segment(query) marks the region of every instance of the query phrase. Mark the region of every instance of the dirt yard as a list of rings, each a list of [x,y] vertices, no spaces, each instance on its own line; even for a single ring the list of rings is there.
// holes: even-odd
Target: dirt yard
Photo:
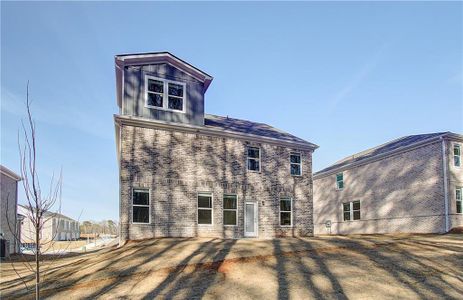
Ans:
[[[130,243],[123,247],[106,249],[59,259],[49,269],[43,283],[43,296],[52,299],[112,299],[116,298],[133,299],[171,298],[182,299],[202,298],[211,299],[310,299],[314,298],[333,299],[463,299],[463,234],[444,235],[319,237],[299,239],[293,238],[268,240],[174,239],[161,239]],[[1,265],[1,298],[33,298],[33,293],[26,290],[13,271],[10,263],[4,261]],[[26,274],[22,263],[16,262],[15,267]]]

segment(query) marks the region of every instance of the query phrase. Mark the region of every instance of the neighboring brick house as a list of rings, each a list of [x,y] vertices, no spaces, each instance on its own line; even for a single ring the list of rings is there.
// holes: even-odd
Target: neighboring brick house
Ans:
[[[6,244],[5,249],[7,253],[2,253],[6,256],[13,253],[19,252],[19,243],[16,241],[18,236],[18,222],[16,206],[17,205],[18,189],[18,183],[21,179],[21,177],[4,166],[0,165],[0,187],[1,185],[0,194],[1,201],[0,214],[0,230],[1,238],[5,240]]]
[[[52,240],[57,241],[66,241],[75,240],[80,238],[80,230],[78,221],[56,212],[48,211],[43,214],[43,225],[41,231],[41,239],[42,243],[46,243]],[[35,228],[31,220],[30,214],[31,210],[25,205],[18,205],[17,212],[18,210],[18,215],[22,216],[21,229],[21,244],[35,244]]]
[[[400,232],[409,233],[443,233],[454,227],[463,226],[462,201],[463,175],[462,157],[463,135],[448,132],[407,136],[348,157],[314,174],[314,218],[315,234],[392,233]],[[332,226],[327,226],[327,221]]]
[[[117,103],[121,111],[115,118],[117,152],[120,176],[120,209],[121,243],[127,240],[160,237],[188,237],[201,236],[227,238],[313,235],[312,202],[312,154],[317,146],[280,130],[264,124],[204,113],[204,95],[212,80],[211,76],[167,52],[121,55],[115,56]]]

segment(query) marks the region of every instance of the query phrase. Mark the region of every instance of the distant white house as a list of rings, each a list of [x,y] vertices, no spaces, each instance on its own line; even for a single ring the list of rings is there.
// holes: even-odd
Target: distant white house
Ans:
[[[44,243],[51,240],[60,241],[66,241],[79,239],[80,237],[79,222],[62,214],[51,212],[46,212],[44,215],[44,224],[41,233],[41,238]],[[25,205],[18,205],[18,215],[22,215],[23,219],[21,223],[21,243],[23,244],[34,243],[35,239],[35,231],[29,217],[31,212]]]

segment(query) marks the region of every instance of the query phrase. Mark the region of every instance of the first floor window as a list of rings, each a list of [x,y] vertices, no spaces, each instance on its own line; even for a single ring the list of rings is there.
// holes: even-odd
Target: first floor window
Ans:
[[[456,187],[456,212],[459,213],[463,213],[462,210],[462,199],[463,189],[462,187],[458,187],[457,189]]]
[[[198,196],[198,224],[212,224],[212,194],[210,193],[199,193]]]
[[[355,220],[359,220],[360,218],[360,201],[355,201],[351,202],[343,203],[343,217],[344,221]]]
[[[224,225],[237,225],[237,196],[235,195],[224,195],[223,200],[223,211]]]
[[[460,145],[454,145],[453,151],[454,153],[454,166],[460,167],[461,165],[461,150]]]
[[[292,224],[292,200],[289,198],[283,198],[285,199],[280,199],[280,225],[285,226],[291,226]]]
[[[302,174],[301,163],[301,154],[299,153],[291,153],[290,156],[290,171],[291,175],[295,176],[299,176]]]
[[[343,173],[340,173],[336,174],[336,187],[338,190],[342,190],[344,186],[343,179]]]
[[[247,150],[247,169],[251,171],[261,172],[260,171],[260,148],[254,147],[248,147]]]
[[[149,206],[150,208],[149,189],[133,189],[132,202],[132,219],[133,223],[150,223],[150,218],[149,213],[150,211]]]

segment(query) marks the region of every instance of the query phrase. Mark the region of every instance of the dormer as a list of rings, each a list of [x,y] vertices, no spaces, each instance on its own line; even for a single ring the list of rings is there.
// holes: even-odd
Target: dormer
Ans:
[[[181,123],[204,126],[204,95],[212,80],[211,76],[168,52],[158,52],[156,53],[147,53],[116,55],[115,57],[117,102],[121,115],[131,116],[168,122]]]

